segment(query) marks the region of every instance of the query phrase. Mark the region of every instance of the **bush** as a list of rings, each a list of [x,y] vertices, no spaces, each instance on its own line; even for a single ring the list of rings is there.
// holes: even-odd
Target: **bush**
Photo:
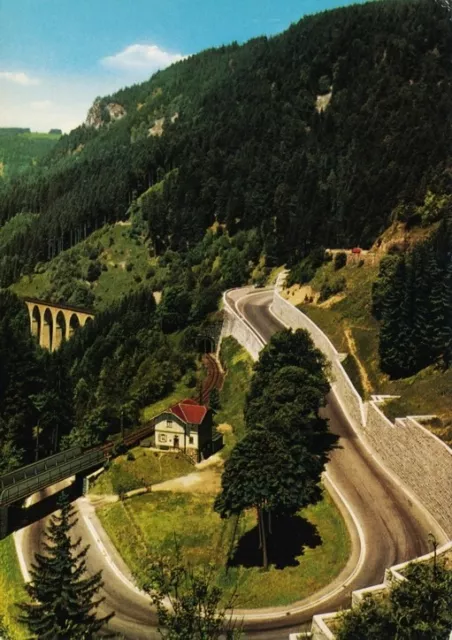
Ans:
[[[97,262],[91,262],[89,265],[87,273],[87,279],[89,282],[93,282],[97,280],[99,277],[101,273],[102,269],[100,263],[96,261]]]
[[[343,291],[346,289],[346,282],[344,277],[341,277],[332,282],[329,282],[328,279],[323,282],[320,293],[319,302],[322,302],[328,299],[334,295]]]
[[[344,252],[339,252],[335,254],[334,261],[334,269],[335,271],[339,270],[345,266],[347,262],[347,254]]]
[[[128,451],[127,456],[127,460],[130,461],[135,461],[135,456],[133,452],[132,451]]]
[[[295,284],[303,285],[313,279],[318,268],[331,259],[331,256],[327,253],[323,247],[319,247],[314,249],[304,258],[292,268],[287,279],[287,286],[291,286]]]

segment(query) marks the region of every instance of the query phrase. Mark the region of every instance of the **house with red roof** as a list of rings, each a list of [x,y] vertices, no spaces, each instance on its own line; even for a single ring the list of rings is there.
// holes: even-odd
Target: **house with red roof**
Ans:
[[[155,446],[161,450],[180,449],[198,461],[208,457],[222,446],[222,437],[214,433],[213,422],[213,411],[206,406],[198,404],[194,399],[185,399],[169,408],[155,419]]]

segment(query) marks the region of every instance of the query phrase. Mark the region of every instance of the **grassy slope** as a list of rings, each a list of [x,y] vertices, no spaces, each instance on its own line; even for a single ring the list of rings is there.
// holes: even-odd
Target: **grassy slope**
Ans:
[[[184,456],[173,453],[160,453],[139,447],[131,451],[135,460],[129,460],[126,455],[118,456],[107,471],[101,474],[95,483],[90,492],[96,494],[109,494],[118,493],[118,487],[121,486],[123,491],[148,486],[193,472],[193,467]]]
[[[225,567],[228,551],[230,547],[234,522],[221,520],[212,508],[213,498],[204,494],[168,493],[154,493],[104,507],[99,513],[103,525],[125,560],[134,572],[140,577],[143,566],[143,558],[147,555],[153,557],[172,554],[175,536],[181,544],[184,558],[193,565],[213,565],[217,581],[229,595],[237,582],[238,586],[237,607],[255,607],[287,604],[306,597],[329,582],[343,567],[349,555],[349,541],[344,523],[328,497],[316,506],[303,510],[302,514],[316,529],[323,543],[311,549],[305,545],[296,557],[298,565],[277,569],[273,565],[267,573],[258,567],[232,567],[226,572]],[[255,513],[249,512],[242,517],[238,528],[242,535],[256,526]]]
[[[16,554],[13,538],[12,535],[0,541],[0,616],[2,616],[7,629],[14,640],[21,640],[27,637],[24,627],[18,624],[15,618],[18,612],[14,604],[25,599],[25,594],[23,586],[23,581]]]
[[[39,272],[29,276],[25,276],[11,287],[18,295],[42,298],[49,297],[52,291],[52,282],[62,260],[73,257],[85,276],[90,260],[87,253],[91,247],[101,247],[101,252],[98,261],[108,269],[102,272],[97,281],[91,286],[95,296],[95,309],[101,310],[123,295],[138,287],[141,281],[145,280],[147,271],[151,265],[155,264],[155,259],[149,257],[149,249],[142,236],[132,238],[130,234],[131,226],[117,224],[106,226],[90,235],[88,239],[80,243],[73,248],[60,254],[57,258],[37,268]]]
[[[220,356],[223,367],[226,371],[226,375],[220,395],[220,409],[216,416],[216,424],[228,424],[232,427],[232,433],[225,433],[225,446],[222,453],[223,457],[227,457],[236,441],[243,437],[245,428],[243,410],[245,400],[252,374],[253,361],[245,350],[231,337],[227,337],[222,343]]]
[[[177,403],[186,398],[194,397],[197,388],[189,387],[181,380],[176,383],[174,391],[169,395],[162,399],[144,408],[142,414],[142,418],[144,422],[148,421],[162,412],[169,407]]]
[[[442,419],[443,425],[452,424],[452,370],[443,373],[431,366],[408,379],[392,380],[380,371],[378,357],[378,324],[371,314],[371,286],[378,273],[378,266],[366,266],[348,265],[337,273],[346,277],[347,284],[346,297],[330,307],[322,307],[309,304],[299,306],[330,338],[340,352],[350,352],[346,337],[345,328],[349,329],[355,345],[358,358],[364,367],[373,393],[400,395],[400,399],[387,404],[382,408],[390,418],[407,415],[436,414]],[[360,377],[356,361],[350,355],[345,365],[353,381],[365,397],[370,394],[363,391],[365,385]],[[332,264],[328,263],[319,269],[311,284],[317,291],[326,276],[331,280],[335,277]],[[432,427],[432,430],[448,442],[452,442],[452,427]]]
[[[298,557],[300,564],[280,570],[272,566],[267,574],[257,567],[225,569],[228,551],[231,546],[234,522],[221,520],[212,510],[213,497],[203,494],[156,493],[105,507],[99,513],[102,523],[124,559],[135,573],[140,574],[144,557],[151,554],[154,558],[160,554],[171,553],[175,534],[183,549],[184,558],[196,565],[214,563],[217,582],[229,593],[238,583],[239,593],[238,606],[249,607],[287,604],[302,598],[329,582],[343,567],[349,555],[349,540],[345,525],[328,496],[320,503],[303,511],[303,515],[318,531],[322,544],[314,548],[305,547]],[[226,445],[222,454],[227,457],[235,441],[244,435],[243,405],[252,373],[252,360],[233,338],[227,338],[222,342],[221,359],[227,373],[220,395],[221,408],[216,417],[216,423],[227,423],[233,427],[232,433],[226,434]],[[242,535],[255,527],[255,513],[249,512],[241,520],[238,532]]]

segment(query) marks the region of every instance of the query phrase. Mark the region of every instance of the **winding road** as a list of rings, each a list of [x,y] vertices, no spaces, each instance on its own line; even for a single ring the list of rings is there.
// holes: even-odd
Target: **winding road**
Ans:
[[[411,559],[428,551],[427,536],[432,531],[441,540],[442,536],[435,522],[417,508],[374,460],[355,433],[331,393],[325,410],[332,431],[340,436],[339,448],[333,452],[327,467],[327,486],[343,512],[352,538],[352,553],[347,565],[335,581],[322,591],[289,608],[243,612],[247,637],[265,640],[287,640],[288,634],[296,631],[316,613],[331,611],[349,604],[351,591],[381,582],[386,567]],[[104,584],[103,593],[105,600],[103,611],[115,610],[116,616],[108,627],[130,639],[159,638],[154,626],[155,618],[151,611],[148,598],[133,588],[120,574],[128,575],[128,570],[106,537],[102,541],[121,572],[116,571],[96,541],[96,528],[92,525],[96,518],[92,508],[83,498],[76,502],[79,518],[75,534],[91,545],[87,557],[88,568],[91,573],[102,569]],[[246,321],[264,341],[268,341],[273,333],[285,327],[269,311],[273,293],[267,290],[252,293],[236,290],[228,294],[228,302]],[[26,565],[30,566],[33,555],[39,549],[44,523],[42,519],[21,532],[20,543]]]

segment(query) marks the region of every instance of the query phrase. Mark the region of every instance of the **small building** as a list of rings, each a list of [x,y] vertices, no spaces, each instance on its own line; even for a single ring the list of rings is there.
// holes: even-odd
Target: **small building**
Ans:
[[[214,432],[213,421],[213,411],[206,406],[198,404],[195,400],[185,399],[171,407],[155,418],[155,446],[161,450],[180,449],[197,461],[207,458],[213,453],[221,448],[223,443],[222,436]]]

